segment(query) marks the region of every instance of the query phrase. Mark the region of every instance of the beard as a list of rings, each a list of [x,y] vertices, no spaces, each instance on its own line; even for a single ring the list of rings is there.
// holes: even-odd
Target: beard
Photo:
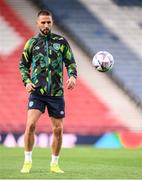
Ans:
[[[40,28],[40,30],[42,34],[47,35],[48,34],[50,30],[47,28],[42,30]]]

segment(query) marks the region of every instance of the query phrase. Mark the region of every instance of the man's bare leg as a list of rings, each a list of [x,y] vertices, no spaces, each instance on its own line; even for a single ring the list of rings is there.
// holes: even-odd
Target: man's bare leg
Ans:
[[[24,137],[25,153],[24,151],[25,155],[25,159],[23,167],[21,170],[21,173],[29,173],[32,167],[32,151],[34,143],[34,139],[36,124],[42,113],[41,111],[34,109],[32,110],[28,110],[27,121],[26,128],[25,132]]]
[[[28,110],[27,120],[26,129],[24,135],[24,139],[25,151],[32,151],[34,143],[34,139],[36,124],[42,113],[42,112],[36,109],[31,109],[33,110]]]
[[[57,119],[52,117],[51,120],[52,122],[53,136],[51,148],[52,148],[52,158],[50,166],[51,166],[51,171],[57,173],[63,173],[65,172],[61,170],[58,165],[58,161],[61,148],[62,144],[63,128],[63,119],[61,118],[62,119]]]

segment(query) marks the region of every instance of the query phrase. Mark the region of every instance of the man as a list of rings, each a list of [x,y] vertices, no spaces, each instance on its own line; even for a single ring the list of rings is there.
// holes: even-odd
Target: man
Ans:
[[[37,20],[37,26],[39,30],[39,34],[32,38],[28,40],[25,46],[19,66],[21,75],[25,86],[26,86],[26,90],[30,93],[28,107],[27,122],[24,136],[25,154],[25,158],[23,168],[21,169],[21,173],[29,173],[32,167],[32,151],[34,143],[34,135],[37,122],[41,115],[45,111],[45,107],[47,107],[49,115],[51,119],[53,132],[53,141],[51,146],[52,150],[52,156],[51,160],[50,167],[51,172],[60,173],[65,173],[60,168],[58,164],[59,155],[62,143],[63,125],[63,119],[65,115],[64,109],[63,82],[63,63],[64,63],[68,73],[67,87],[70,91],[75,87],[77,74],[75,61],[70,47],[68,43],[64,37],[58,35],[51,32],[53,24],[53,20],[51,12],[43,10],[38,13]],[[32,70],[32,76],[30,76],[30,67]]]

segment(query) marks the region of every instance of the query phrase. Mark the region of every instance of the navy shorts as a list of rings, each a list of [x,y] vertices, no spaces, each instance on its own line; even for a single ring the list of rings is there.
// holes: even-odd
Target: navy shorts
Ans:
[[[45,108],[47,107],[48,113],[50,117],[61,118],[65,117],[65,106],[64,97],[58,96],[44,96],[37,94],[33,92],[32,92],[29,97],[28,109],[37,109],[41,111],[43,113],[45,112]]]

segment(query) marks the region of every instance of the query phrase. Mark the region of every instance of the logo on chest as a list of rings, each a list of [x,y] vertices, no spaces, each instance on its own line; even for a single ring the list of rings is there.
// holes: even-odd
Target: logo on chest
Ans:
[[[36,45],[35,50],[39,50],[40,48],[41,47],[37,46]]]
[[[60,44],[56,43],[53,44],[54,49],[58,51],[60,48]]]

